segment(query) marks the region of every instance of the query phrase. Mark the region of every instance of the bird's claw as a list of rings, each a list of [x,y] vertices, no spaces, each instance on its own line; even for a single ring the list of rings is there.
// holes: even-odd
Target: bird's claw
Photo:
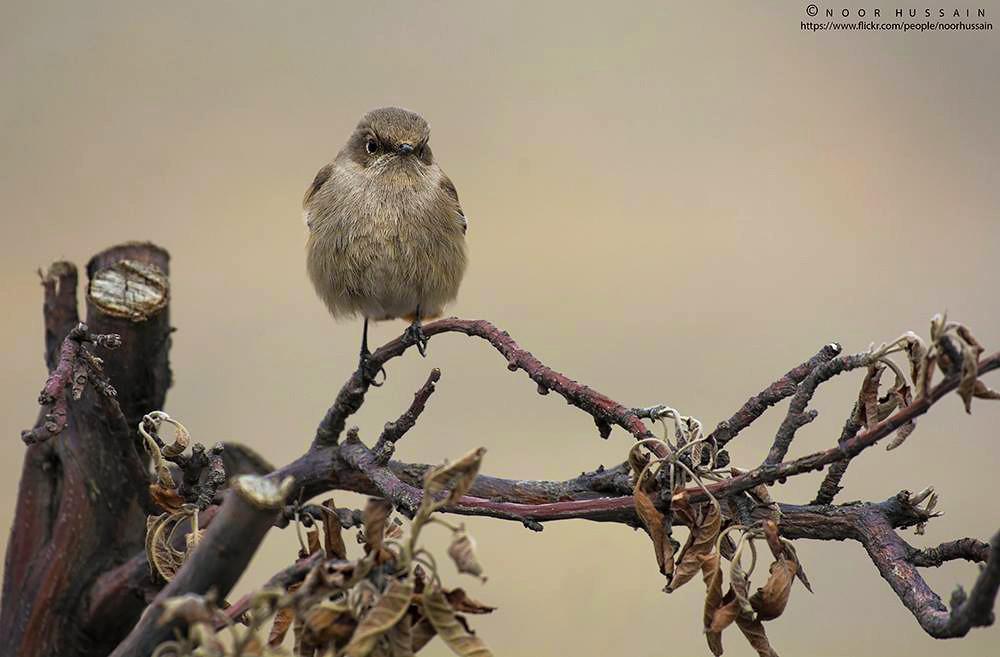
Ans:
[[[419,323],[415,322],[406,329],[405,337],[409,342],[417,347],[418,351],[422,357],[426,357],[427,346],[429,339],[423,331],[422,327]]]
[[[381,387],[387,379],[387,373],[384,366],[380,365],[378,369],[374,372],[370,371],[371,352],[361,351],[358,369],[365,383],[374,387]],[[377,378],[380,373],[382,374],[382,380],[378,382]]]

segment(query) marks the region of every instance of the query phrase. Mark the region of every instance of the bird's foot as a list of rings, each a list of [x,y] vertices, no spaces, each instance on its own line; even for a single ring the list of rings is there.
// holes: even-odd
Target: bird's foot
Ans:
[[[366,384],[376,387],[381,387],[387,379],[387,374],[384,366],[379,365],[378,369],[373,371],[371,359],[371,352],[366,349],[361,351],[360,356],[358,370]],[[382,375],[381,381],[378,381],[378,374]]]
[[[423,331],[421,324],[415,320],[406,330],[403,337],[411,344],[416,346],[421,356],[426,357],[427,346],[429,339]]]

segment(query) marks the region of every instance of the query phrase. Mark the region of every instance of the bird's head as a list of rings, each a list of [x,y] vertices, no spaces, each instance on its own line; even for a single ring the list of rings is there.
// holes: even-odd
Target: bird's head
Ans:
[[[433,156],[428,143],[430,131],[427,122],[418,114],[404,109],[393,107],[373,109],[362,117],[350,139],[347,146],[351,159],[365,168],[374,167],[385,170],[400,169],[409,169],[432,164]]]

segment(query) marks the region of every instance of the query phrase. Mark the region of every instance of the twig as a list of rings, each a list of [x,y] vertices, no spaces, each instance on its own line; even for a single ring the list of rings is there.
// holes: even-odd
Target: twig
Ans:
[[[818,353],[805,362],[792,369],[758,394],[753,396],[735,413],[727,420],[721,422],[708,438],[715,441],[720,449],[739,434],[744,429],[761,416],[769,408],[795,393],[797,386],[820,365],[829,361],[841,353],[842,349],[838,343],[830,343],[823,346]]]
[[[405,435],[415,424],[417,420],[422,413],[429,398],[435,391],[435,384],[440,380],[441,372],[438,368],[433,368],[430,373],[427,380],[415,394],[414,399],[410,406],[396,421],[387,423],[384,428],[372,451],[377,463],[384,464],[388,462],[395,450],[395,443]]]

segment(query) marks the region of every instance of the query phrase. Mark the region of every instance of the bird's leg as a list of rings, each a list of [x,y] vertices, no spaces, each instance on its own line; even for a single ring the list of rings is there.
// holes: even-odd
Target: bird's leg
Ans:
[[[387,377],[384,367],[380,366],[378,371],[374,373],[369,373],[369,368],[371,353],[368,347],[368,324],[369,320],[366,316],[364,320],[361,348],[360,351],[359,370],[366,382],[373,386],[378,387],[384,384]],[[379,371],[383,376],[382,382],[377,382],[376,378]]]
[[[422,329],[421,320],[420,307],[418,306],[415,312],[414,318],[410,326],[406,329],[405,336],[412,344],[415,344],[421,356],[426,357],[427,344],[429,339],[424,333]]]

